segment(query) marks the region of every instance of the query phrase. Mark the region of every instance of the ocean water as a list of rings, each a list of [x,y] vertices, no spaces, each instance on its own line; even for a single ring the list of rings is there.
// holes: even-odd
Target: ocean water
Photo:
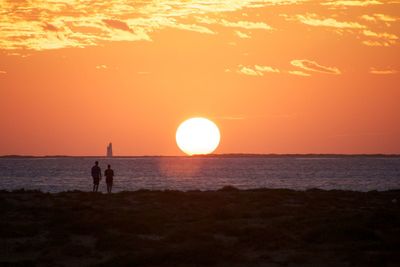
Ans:
[[[290,157],[286,158],[278,157],[274,158],[268,157],[202,158],[177,157],[111,158],[86,158],[73,157],[69,158],[0,158],[0,190],[36,189],[46,192],[56,192],[73,190],[90,191],[92,187],[91,168],[95,160],[99,161],[102,172],[110,163],[115,173],[113,192],[140,189],[163,190],[167,189],[176,190],[212,190],[231,185],[241,189],[260,188],[286,188],[302,190],[312,188],[353,190],[360,191],[400,189],[400,158],[379,157],[344,157],[330,158]],[[105,180],[103,177],[99,187],[99,191],[106,192]]]

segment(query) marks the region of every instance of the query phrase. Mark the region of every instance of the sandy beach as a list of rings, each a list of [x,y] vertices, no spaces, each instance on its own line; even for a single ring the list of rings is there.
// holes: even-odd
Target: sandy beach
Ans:
[[[243,190],[227,187],[217,191],[147,191],[123,192],[109,195],[84,192],[69,192],[53,194],[31,191],[0,192],[0,266],[211,266],[400,266],[400,190],[381,192],[324,191],[320,190],[297,191],[272,189]]]

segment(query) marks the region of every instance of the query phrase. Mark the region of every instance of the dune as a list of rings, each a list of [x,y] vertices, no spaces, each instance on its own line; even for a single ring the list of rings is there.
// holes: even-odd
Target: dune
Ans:
[[[107,194],[73,191],[54,194],[21,190],[10,192],[0,190],[0,266],[291,266],[400,266],[400,209],[399,204],[400,190],[380,192],[326,191],[315,189],[304,191],[277,189],[238,190],[231,186],[215,191],[152,191],[144,190]]]

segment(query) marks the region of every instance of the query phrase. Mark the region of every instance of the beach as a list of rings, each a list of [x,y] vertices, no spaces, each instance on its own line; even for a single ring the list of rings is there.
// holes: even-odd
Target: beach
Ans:
[[[363,192],[313,189],[305,191],[278,189],[239,190],[229,186],[215,191],[158,191],[142,190],[109,194],[72,191],[53,194],[36,191],[0,191],[0,266],[292,266],[400,266],[400,190]]]

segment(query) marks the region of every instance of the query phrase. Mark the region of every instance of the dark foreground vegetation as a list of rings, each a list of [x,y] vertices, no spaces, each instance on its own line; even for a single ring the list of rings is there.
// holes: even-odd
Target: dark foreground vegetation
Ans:
[[[264,189],[241,191],[228,187],[220,190],[207,192],[149,191],[124,192],[110,195],[79,192],[49,194],[33,191],[0,192],[0,266],[233,266],[400,266],[400,191],[374,192],[325,191],[317,190],[300,191]]]

